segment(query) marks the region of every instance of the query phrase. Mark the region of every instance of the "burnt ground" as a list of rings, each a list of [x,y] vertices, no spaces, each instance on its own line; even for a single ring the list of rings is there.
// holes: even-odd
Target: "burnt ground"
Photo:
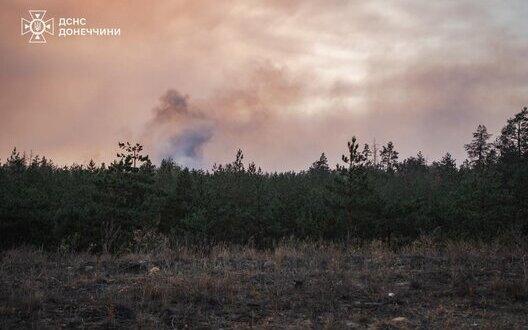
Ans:
[[[364,248],[343,247],[323,244],[284,244],[271,251],[261,251],[248,247],[217,246],[206,250],[181,247],[149,253],[128,254],[119,256],[66,253],[50,253],[29,249],[10,250],[0,253],[0,328],[12,329],[29,328],[142,328],[146,329],[173,328],[341,328],[401,329],[414,328],[474,328],[505,329],[528,328],[528,251],[522,248],[504,248],[482,245],[448,244],[441,248],[422,242],[394,253],[376,242]]]

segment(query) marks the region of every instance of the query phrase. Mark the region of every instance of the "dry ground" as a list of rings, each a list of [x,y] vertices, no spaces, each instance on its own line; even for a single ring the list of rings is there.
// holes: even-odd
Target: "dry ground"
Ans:
[[[51,254],[29,249],[5,251],[0,254],[0,328],[12,329],[29,328],[143,328],[147,329],[176,328],[363,328],[383,329],[392,328],[528,328],[528,297],[527,250],[520,248],[448,244],[439,249],[425,240],[393,253],[378,243],[359,248],[320,244],[284,244],[272,251],[259,251],[249,247],[233,247],[217,246],[207,250],[193,249],[182,247],[141,254],[131,254],[119,256],[59,253]]]

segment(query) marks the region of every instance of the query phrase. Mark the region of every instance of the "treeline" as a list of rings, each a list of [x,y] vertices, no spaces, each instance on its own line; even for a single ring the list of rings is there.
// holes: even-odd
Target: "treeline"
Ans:
[[[51,249],[66,246],[70,248],[114,251],[126,249],[133,242],[149,239],[158,240],[164,238],[203,243],[221,242],[252,243],[258,246],[267,246],[282,238],[341,240],[363,241],[377,239],[399,244],[411,241],[421,235],[434,235],[439,238],[488,240],[505,231],[513,231],[520,236],[528,235],[528,109],[524,109],[509,120],[494,140],[483,125],[479,125],[467,147],[468,157],[459,168],[449,153],[440,160],[428,165],[421,154],[401,160],[392,142],[387,143],[374,155],[377,149],[367,144],[361,145],[355,137],[349,141],[341,165],[331,169],[324,154],[304,172],[264,173],[254,163],[244,164],[242,151],[238,151],[233,163],[214,166],[211,171],[183,168],[169,159],[163,160],[158,168],[153,166],[139,144],[120,143],[116,160],[111,164],[59,167],[43,157],[26,157],[15,149],[7,160],[0,165],[0,248],[29,244]]]

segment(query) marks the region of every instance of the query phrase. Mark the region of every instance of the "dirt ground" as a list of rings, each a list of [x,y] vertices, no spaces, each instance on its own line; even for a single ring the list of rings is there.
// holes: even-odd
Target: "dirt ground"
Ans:
[[[145,253],[128,254],[119,256],[64,253],[47,253],[32,249],[19,249],[0,253],[0,329],[106,328],[142,328],[147,329],[180,328],[291,328],[295,329],[320,328],[336,329],[347,328],[391,329],[426,328],[468,328],[505,329],[528,328],[528,251],[521,248],[503,248],[491,245],[447,244],[441,247],[425,242],[418,242],[412,246],[394,252],[377,243],[360,248],[321,244],[283,244],[273,250],[261,251],[248,247],[218,246],[206,249],[180,247]]]

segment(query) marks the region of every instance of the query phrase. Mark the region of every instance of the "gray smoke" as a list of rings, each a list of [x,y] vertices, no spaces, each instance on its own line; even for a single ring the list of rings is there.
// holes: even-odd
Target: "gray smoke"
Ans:
[[[184,114],[184,115],[189,113],[188,105],[188,101],[189,97],[181,94],[177,91],[173,89],[169,89],[165,94],[160,97],[160,104],[154,110],[156,115],[155,120],[160,121],[170,119],[176,114]]]
[[[203,157],[203,146],[213,137],[213,131],[211,128],[203,127],[204,128],[187,130],[175,136],[171,137],[168,141],[167,151],[163,158],[171,157],[180,163],[190,167],[198,167],[202,165],[201,161]]]
[[[148,126],[148,130],[147,134],[150,138],[150,142],[154,147],[156,153],[155,158],[161,159],[170,157],[182,165],[192,167],[198,167],[202,166],[203,152],[204,145],[213,137],[215,128],[214,121],[206,116],[199,110],[189,105],[189,97],[173,89],[169,89],[165,94],[160,97],[160,104],[154,108],[154,112],[155,116]]]

